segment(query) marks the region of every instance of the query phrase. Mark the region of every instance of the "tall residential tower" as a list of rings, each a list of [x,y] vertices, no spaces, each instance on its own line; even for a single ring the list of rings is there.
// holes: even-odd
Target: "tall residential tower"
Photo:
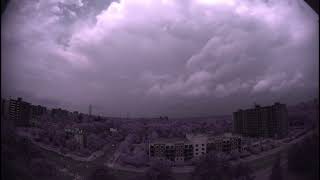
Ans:
[[[235,134],[240,134],[244,136],[259,137],[277,137],[281,138],[285,137],[288,133],[288,114],[287,109],[285,104],[275,103],[275,105],[262,107],[258,105],[251,109],[243,110],[239,110],[233,113],[233,126]]]
[[[17,100],[11,99],[9,101],[9,118],[13,123],[14,121],[15,126],[28,126],[30,122],[32,110],[31,112],[31,104],[26,102],[22,101],[22,98],[18,98]]]

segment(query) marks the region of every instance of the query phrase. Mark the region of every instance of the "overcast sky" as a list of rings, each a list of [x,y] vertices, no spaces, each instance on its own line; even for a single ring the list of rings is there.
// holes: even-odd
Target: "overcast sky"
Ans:
[[[12,0],[2,17],[1,26],[1,92],[3,97],[15,97],[20,96],[32,103],[88,112],[89,103],[93,105],[93,113],[98,114],[117,116],[153,116],[165,115],[171,116],[199,116],[228,114],[240,108],[249,108],[254,102],[266,105],[279,101],[290,104],[317,97],[319,86],[319,40],[318,15],[302,1],[296,0],[122,0],[114,2],[107,0]]]

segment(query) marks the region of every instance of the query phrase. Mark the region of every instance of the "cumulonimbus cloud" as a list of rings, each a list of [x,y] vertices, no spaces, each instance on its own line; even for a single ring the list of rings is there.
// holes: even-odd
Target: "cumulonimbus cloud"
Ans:
[[[224,98],[241,93],[243,99],[264,93],[265,96],[289,92],[306,93],[316,92],[318,88],[318,42],[319,31],[318,26],[318,16],[301,0],[184,0],[123,0],[113,2],[101,11],[92,12],[89,1],[81,0],[71,1],[53,0],[49,1],[35,1],[29,5],[22,4],[17,15],[11,15],[6,26],[1,34],[4,43],[14,47],[4,56],[17,62],[24,55],[30,57],[28,61],[38,65],[32,68],[26,61],[19,69],[30,72],[49,72],[43,77],[37,77],[42,85],[26,88],[30,90],[53,94],[48,87],[54,84],[63,84],[60,94],[55,97],[63,99],[62,90],[66,89],[70,101],[76,100],[83,104],[89,99],[103,104],[110,109],[116,103],[118,108],[128,100],[137,99],[133,96],[149,98],[146,102],[157,103],[159,97],[170,97],[167,101],[174,101],[173,96],[178,99],[199,97],[212,98]],[[26,77],[16,75],[12,80],[18,88],[25,88],[17,82],[27,81]],[[9,33],[14,27],[19,29],[14,37]],[[13,54],[14,50],[20,50],[22,55]],[[85,94],[90,94],[93,96],[84,98]],[[67,85],[68,81],[73,81],[72,85]],[[75,91],[69,91],[70,87],[74,87]]]
[[[235,0],[225,1],[207,1],[203,0],[187,1],[161,1],[145,0],[129,1],[124,0],[119,2],[113,2],[108,9],[97,16],[97,22],[94,27],[89,27],[74,35],[71,43],[82,48],[89,45],[100,46],[104,40],[115,44],[115,49],[128,48],[134,44],[134,54],[144,53],[149,48],[158,51],[163,48],[165,53],[174,54],[165,45],[177,44],[183,46],[179,42],[184,41],[195,44],[195,53],[188,58],[181,60],[184,67],[179,77],[173,77],[166,82],[161,81],[153,83],[148,92],[164,95],[172,93],[190,95],[194,94],[198,95],[211,93],[217,95],[222,93],[214,93],[221,91],[223,87],[237,79],[241,81],[240,86],[244,83],[250,86],[249,91],[254,92],[263,85],[275,91],[282,88],[276,88],[274,82],[260,79],[268,79],[275,69],[279,72],[287,72],[282,79],[289,82],[291,78],[301,71],[299,66],[289,66],[303,61],[314,61],[315,59],[305,59],[305,53],[316,53],[311,51],[305,52],[304,47],[313,44],[318,32],[316,24],[318,19],[304,5],[302,1],[239,1]],[[287,89],[303,81],[303,77],[298,81],[287,84]],[[167,42],[157,47],[157,42],[162,40],[158,38],[168,38]],[[206,72],[205,81],[201,77],[196,80],[191,79]],[[288,52],[295,54],[295,58],[288,57]],[[147,55],[143,58],[152,60],[151,56]],[[125,42],[121,44],[121,38],[126,38]],[[237,91],[224,90],[231,93]],[[280,69],[279,64],[284,64]],[[242,87],[231,87],[236,89]],[[197,91],[194,89],[202,89]]]

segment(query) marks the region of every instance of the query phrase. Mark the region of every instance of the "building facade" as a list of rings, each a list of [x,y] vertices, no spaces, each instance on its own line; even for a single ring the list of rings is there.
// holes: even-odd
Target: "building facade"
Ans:
[[[11,99],[9,101],[9,120],[13,122],[14,122],[15,126],[29,126],[31,117],[31,112],[32,114],[31,108],[31,104],[26,102],[22,101],[22,98],[18,98],[17,100]]]
[[[262,107],[258,105],[255,106],[255,108],[244,110],[240,110],[233,113],[233,123],[234,133],[244,135],[242,136],[259,137],[278,137],[282,138],[288,135],[288,114],[287,109],[285,104],[275,103],[275,105]]]
[[[33,117],[40,116],[46,113],[47,112],[47,108],[43,106],[37,105],[32,105],[32,115]]]
[[[5,119],[9,118],[8,117],[9,103],[9,101],[5,99],[1,99],[1,116]]]
[[[149,144],[149,157],[153,160],[169,160],[174,162],[177,161],[184,161],[184,143],[185,143],[184,139],[161,139]]]
[[[84,130],[77,128],[66,128],[65,131],[67,138],[67,139],[71,138],[75,138],[75,139],[80,146],[82,148],[86,148],[87,146],[87,135]]]
[[[207,153],[207,151],[208,137],[205,135],[201,135],[187,134],[186,137],[187,141],[193,146],[193,157],[196,158],[197,158]]]
[[[217,136],[210,139],[209,138],[207,149],[207,151],[214,151],[227,153],[231,153],[232,151],[236,151],[241,152],[242,150],[242,140],[240,136],[230,135],[232,134],[226,134],[222,136]]]
[[[155,141],[149,144],[149,151],[148,153],[151,160],[168,160],[174,163],[187,162],[191,160],[195,160],[208,153],[213,151],[220,152],[229,153],[234,150],[241,152],[241,136],[235,136],[230,134],[226,134],[221,136],[213,137],[209,137],[205,135],[199,135],[187,134],[186,138],[176,139],[164,139]]]

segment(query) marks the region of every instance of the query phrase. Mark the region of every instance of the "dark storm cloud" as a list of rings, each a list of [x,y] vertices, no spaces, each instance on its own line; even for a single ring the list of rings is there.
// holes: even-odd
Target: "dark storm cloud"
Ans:
[[[139,116],[146,116],[164,114],[177,116],[218,114],[229,113],[238,108],[250,105],[254,102],[269,103],[279,100],[287,103],[291,103],[315,96],[318,89],[318,59],[319,55],[318,36],[318,16],[303,1],[295,0],[268,1],[208,0],[123,0],[119,2],[101,1],[62,0],[38,1],[13,1],[4,15],[2,25],[2,67],[3,87],[2,94],[17,96],[24,92],[29,93],[30,99],[48,99],[62,102],[57,104],[73,109],[87,111],[89,104],[94,104],[99,112],[110,115],[119,115],[128,113]]]

